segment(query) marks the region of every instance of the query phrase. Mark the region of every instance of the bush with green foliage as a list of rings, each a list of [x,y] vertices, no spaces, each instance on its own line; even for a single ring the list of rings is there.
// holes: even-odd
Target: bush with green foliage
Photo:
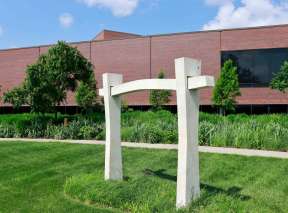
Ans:
[[[80,83],[75,95],[76,99],[76,103],[77,102],[79,107],[81,107],[83,111],[87,114],[90,112],[91,115],[92,109],[95,105],[96,107],[97,101],[96,96],[97,98],[96,89],[96,84],[89,85],[89,84],[81,82],[82,83]]]
[[[170,103],[171,91],[165,90],[154,90],[150,92],[150,96],[149,99],[150,103],[154,109],[161,109],[163,105]],[[158,75],[158,79],[163,79],[165,78],[164,69],[163,71],[162,69]]]
[[[13,104],[13,106],[18,108],[23,105],[30,105],[32,112],[43,113],[56,111],[55,107],[66,101],[67,93],[69,91],[75,91],[78,87],[83,93],[83,85],[85,85],[85,91],[87,93],[80,102],[81,106],[87,107],[96,97],[96,93],[89,90],[96,90],[96,82],[94,76],[93,67],[91,63],[75,48],[60,40],[56,45],[50,48],[47,53],[40,56],[36,63],[28,66],[26,72],[26,77],[21,86],[9,91],[4,94],[4,102]],[[77,87],[79,83],[81,86]]]
[[[18,109],[23,105],[28,104],[27,92],[25,86],[25,84],[22,84],[22,86],[16,87],[12,90],[6,93],[4,93],[3,99],[4,103],[8,103],[12,104],[14,109]]]
[[[270,88],[278,90],[284,93],[286,93],[288,89],[288,61],[285,61],[281,67],[279,72],[276,74],[274,76],[270,84]]]
[[[220,76],[216,83],[215,87],[213,91],[213,95],[212,100],[215,106],[219,107],[220,111],[220,114],[224,115],[226,111],[235,111],[236,100],[236,97],[241,95],[239,85],[238,75],[237,72],[237,68],[234,64],[232,60],[226,60],[221,70]]]

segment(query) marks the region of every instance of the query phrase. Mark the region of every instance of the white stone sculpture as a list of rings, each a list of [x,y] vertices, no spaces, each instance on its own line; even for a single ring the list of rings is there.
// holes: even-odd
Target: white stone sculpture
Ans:
[[[122,75],[109,73],[103,74],[103,89],[100,90],[100,95],[104,97],[106,125],[105,167],[105,180],[123,180],[122,166],[120,125],[121,117],[121,95],[127,93],[143,90],[176,90],[177,98],[178,120],[178,159],[177,182],[177,190],[176,207],[181,208],[189,206],[190,202],[194,199],[198,198],[200,194],[199,165],[198,142],[199,105],[198,89],[214,86],[214,77],[210,76],[201,76],[201,62],[197,60],[188,58],[180,58],[175,60],[175,73],[176,79],[152,79],[138,80],[126,83],[122,83]]]

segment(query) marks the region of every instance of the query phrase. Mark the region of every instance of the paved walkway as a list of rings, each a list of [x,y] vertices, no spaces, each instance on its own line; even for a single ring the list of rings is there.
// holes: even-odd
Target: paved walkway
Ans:
[[[267,151],[261,150],[242,149],[234,148],[215,147],[203,146],[199,146],[199,152],[212,153],[227,154],[247,156],[269,157],[274,158],[288,159],[288,152]],[[106,145],[104,141],[84,140],[66,140],[44,139],[30,139],[8,138],[0,138],[0,142],[9,141],[35,142],[56,142],[78,144],[102,145]],[[122,146],[124,147],[141,148],[154,149],[158,149],[177,150],[177,144],[154,144],[140,143],[122,142]]]

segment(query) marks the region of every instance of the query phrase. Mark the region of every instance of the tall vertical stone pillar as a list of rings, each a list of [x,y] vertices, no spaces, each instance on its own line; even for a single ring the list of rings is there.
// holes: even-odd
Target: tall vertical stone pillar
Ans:
[[[179,208],[187,207],[190,203],[192,199],[197,199],[200,195],[199,165],[198,142],[198,134],[199,112],[199,99],[197,90],[193,90],[189,91],[188,86],[188,77],[199,76],[201,73],[201,62],[190,58],[180,58],[175,60],[176,84],[177,99],[178,119],[178,160],[177,183],[177,190],[176,207]]]
[[[121,136],[120,132],[121,126],[121,100],[120,96],[111,96],[111,87],[118,85],[122,83],[123,79],[122,75],[106,73],[107,74],[103,74],[103,93],[105,105],[106,134],[105,157],[105,180],[122,180],[123,178],[122,164],[121,143]]]

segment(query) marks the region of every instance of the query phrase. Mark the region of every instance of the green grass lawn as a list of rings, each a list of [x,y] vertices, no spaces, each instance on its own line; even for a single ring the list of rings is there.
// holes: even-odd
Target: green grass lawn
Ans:
[[[104,146],[64,144],[53,144],[0,142],[0,212],[100,212],[175,212],[176,169],[177,165],[177,155],[176,151],[133,149],[125,148],[123,152],[125,181],[121,182],[103,182],[104,152]],[[182,212],[288,212],[288,161],[286,160],[213,154],[200,154],[201,187],[201,198]]]

